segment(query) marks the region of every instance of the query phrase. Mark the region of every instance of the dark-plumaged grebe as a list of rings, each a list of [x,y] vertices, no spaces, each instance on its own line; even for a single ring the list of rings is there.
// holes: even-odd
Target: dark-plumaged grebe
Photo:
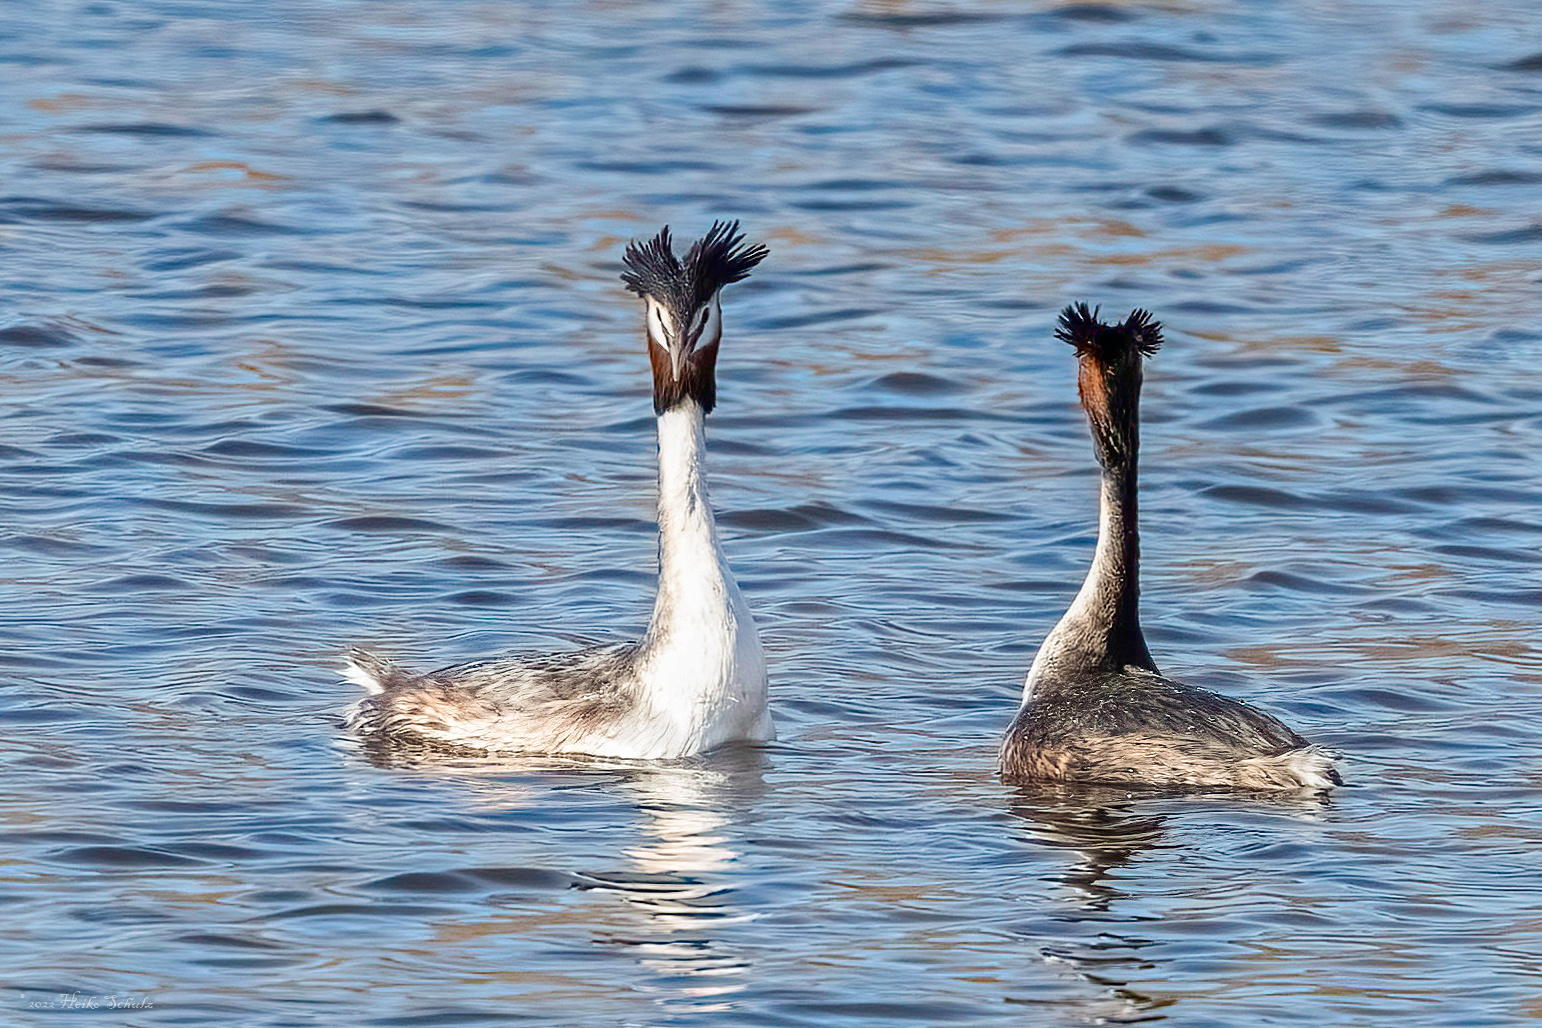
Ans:
[[[367,739],[462,751],[583,754],[624,758],[671,758],[694,754],[731,741],[763,741],[775,738],[768,707],[764,657],[752,617],[721,551],[704,471],[705,416],[715,405],[715,366],[721,338],[720,290],[744,278],[769,253],[764,246],[745,246],[737,224],[719,222],[680,259],[674,255],[667,226],[645,244],[632,243],[625,250],[623,282],[644,301],[647,349],[651,361],[659,446],[658,518],[660,567],[654,613],[641,641],[546,655],[505,655],[415,675],[363,650],[350,652],[346,677],[372,692],[346,715],[351,728]]]
[[[1143,360],[1161,346],[1161,328],[1146,310],[1135,310],[1122,324],[1104,325],[1084,303],[1064,310],[1056,337],[1074,346],[1079,362],[1079,394],[1090,423],[1101,479],[1099,531],[1093,563],[1080,592],[1039,649],[1027,677],[1023,702],[1000,747],[1000,773],[1012,782],[1061,781],[1169,787],[1320,791],[1342,783],[1331,756],[1272,716],[1242,702],[1169,679],[1157,671],[1139,624],[1137,502],[1138,407]]]

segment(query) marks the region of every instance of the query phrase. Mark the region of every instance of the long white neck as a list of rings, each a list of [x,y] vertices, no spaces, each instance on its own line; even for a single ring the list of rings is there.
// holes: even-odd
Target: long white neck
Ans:
[[[657,598],[643,648],[653,656],[679,656],[682,666],[702,668],[705,680],[715,678],[713,658],[720,656],[729,666],[723,670],[730,677],[765,678],[760,646],[752,618],[720,546],[705,477],[705,415],[695,400],[685,399],[658,416],[659,478],[658,512],[660,565]]]
[[[704,475],[704,411],[694,400],[685,399],[658,416],[660,565],[657,600],[639,655],[639,682],[659,720],[659,730],[673,734],[660,745],[660,752],[694,752],[733,739],[769,739],[774,737],[766,704],[766,674],[764,658],[753,619],[729,569],[719,543]]]
[[[693,630],[722,618],[725,606],[739,596],[719,544],[705,476],[705,416],[699,404],[687,399],[658,416],[659,460],[658,512],[660,561],[658,592],[647,641],[660,646],[682,629]]]

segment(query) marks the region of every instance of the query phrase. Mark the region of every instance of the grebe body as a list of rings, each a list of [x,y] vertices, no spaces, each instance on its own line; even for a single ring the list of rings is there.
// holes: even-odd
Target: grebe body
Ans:
[[[756,627],[719,542],[705,477],[705,416],[716,405],[715,366],[721,335],[720,290],[743,277],[768,254],[763,246],[744,246],[736,223],[718,223],[680,259],[674,255],[667,227],[646,243],[626,248],[624,283],[644,300],[645,332],[652,370],[659,445],[659,577],[652,617],[641,641],[546,655],[513,654],[459,664],[418,676],[362,649],[350,651],[345,675],[370,693],[346,715],[350,727],[366,740],[456,751],[514,753],[569,753],[632,759],[682,757],[735,741],[766,741],[775,737],[767,703],[766,667]]]
[[[1138,404],[1143,359],[1155,353],[1161,342],[1160,327],[1145,310],[1135,310],[1123,324],[1105,325],[1083,304],[1065,308],[1056,337],[1075,346],[1079,365],[1079,394],[1091,427],[1095,453],[1102,469],[1098,541],[1091,570],[1074,601],[1043,643],[1028,673],[1022,703],[1001,745],[999,769],[1005,779],[1016,782],[1063,781],[1161,787],[1320,791],[1342,783],[1331,754],[1306,740],[1276,718],[1246,703],[1167,678],[1159,672],[1143,639],[1138,612],[1139,545],[1137,523]]]

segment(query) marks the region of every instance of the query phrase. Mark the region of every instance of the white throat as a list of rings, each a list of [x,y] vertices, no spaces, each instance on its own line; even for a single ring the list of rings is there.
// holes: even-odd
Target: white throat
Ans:
[[[659,482],[658,512],[660,565],[656,603],[640,654],[639,667],[651,704],[684,730],[703,734],[703,748],[731,738],[772,738],[765,702],[766,686],[764,659],[752,617],[727,564],[719,542],[705,478],[705,416],[700,406],[689,398],[658,416]]]
[[[658,515],[660,556],[659,590],[649,631],[649,642],[662,643],[663,637],[724,613],[725,604],[739,596],[721,549],[707,489],[705,470],[705,418],[700,406],[689,400],[678,404],[658,417],[659,457]]]

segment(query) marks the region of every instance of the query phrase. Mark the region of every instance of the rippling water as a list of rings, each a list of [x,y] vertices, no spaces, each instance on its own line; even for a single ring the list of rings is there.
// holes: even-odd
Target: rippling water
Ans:
[[[213,2],[10,4],[0,36],[0,227],[3,534],[4,910],[0,1023],[124,1025],[996,1025],[1158,1021],[1187,1025],[1500,1025],[1540,1017],[1542,473],[1542,211],[1542,17],[1523,3],[1262,4]],[[710,471],[731,557],[763,628],[781,742],[662,767],[551,761],[375,768],[340,736],[337,653],[362,639],[426,667],[507,647],[557,647],[640,628],[651,600],[653,443],[638,307],[617,282],[621,245],[667,221],[686,236],[735,215],[773,256],[730,296]],[[1035,646],[1073,595],[1091,551],[1095,478],[1068,350],[1050,339],[1055,312],[1069,300],[1155,309],[1170,340],[1147,374],[1144,466],[1145,625],[1164,670],[1263,704],[1346,755],[1349,786],[1325,803],[1004,788],[990,772]]]

